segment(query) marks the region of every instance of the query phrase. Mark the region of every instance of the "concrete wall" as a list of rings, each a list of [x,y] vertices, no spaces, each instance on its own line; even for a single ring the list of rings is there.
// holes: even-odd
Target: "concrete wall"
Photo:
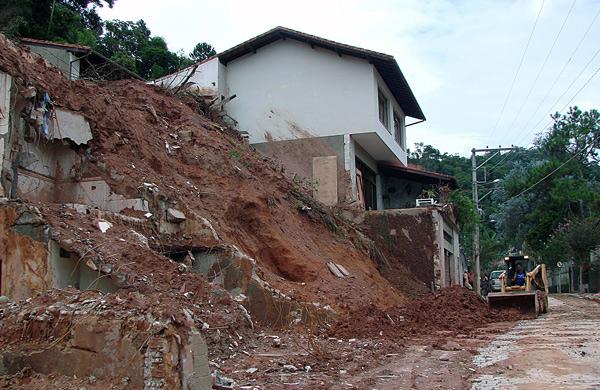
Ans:
[[[2,169],[4,165],[4,159],[8,143],[10,124],[10,107],[12,84],[12,76],[4,72],[0,72],[0,169]],[[7,191],[4,188],[3,183],[0,182],[0,196],[5,196]]]
[[[32,53],[38,54],[46,59],[47,61],[61,70],[65,76],[69,77],[74,80],[79,78],[80,65],[77,57],[67,50],[62,48],[56,48],[33,45],[27,45],[31,50]]]
[[[361,226],[384,254],[389,264],[383,265],[380,272],[393,283],[405,280],[394,273],[402,272],[398,265],[405,267],[421,281],[428,286],[442,287],[461,283],[462,270],[460,265],[459,234],[450,217],[435,208],[414,208],[410,209],[375,211],[367,212],[364,221]],[[448,242],[444,237],[444,229],[452,236],[452,243]],[[444,250],[452,254],[452,260],[447,264]]]
[[[312,138],[282,141],[277,141],[260,143],[252,145],[262,153],[268,156],[276,159],[283,163],[287,170],[296,174],[302,178],[313,180],[313,158],[317,157],[332,156],[337,157],[337,193],[338,201],[343,201],[352,197],[351,189],[350,174],[345,168],[345,153],[344,136],[331,136],[327,137]]]
[[[119,380],[127,378],[126,388],[151,390],[162,389],[208,390],[212,388],[206,343],[200,333],[193,327],[177,328],[165,322],[163,331],[154,333],[150,330],[160,321],[153,323],[142,317],[134,317],[121,314],[123,318],[112,318],[104,315],[80,314],[83,310],[76,311],[56,308],[61,304],[53,304],[52,315],[25,316],[24,323],[10,323],[3,326],[7,335],[18,334],[22,342],[14,345],[5,345],[0,352],[0,375],[14,375],[26,367],[43,374],[59,374],[80,377],[95,377],[100,380]]]
[[[24,232],[30,235],[20,234],[12,228],[20,214],[14,207],[0,207],[0,295],[5,295],[16,301],[30,297],[37,292],[45,291],[52,287],[52,276],[48,259],[48,244],[43,239],[43,227],[36,227],[32,225],[23,227]]]

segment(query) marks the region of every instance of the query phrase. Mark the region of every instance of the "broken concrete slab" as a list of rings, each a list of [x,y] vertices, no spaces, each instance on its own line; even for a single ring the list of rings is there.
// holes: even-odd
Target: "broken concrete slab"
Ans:
[[[347,277],[351,275],[350,274],[348,270],[343,266],[341,264],[335,263],[336,266],[340,271],[343,275]]]
[[[180,223],[186,221],[186,217],[184,213],[176,209],[172,208],[168,208],[166,211],[166,218],[168,222],[176,223]]]
[[[208,351],[206,343],[201,334],[195,330],[190,334],[188,344],[186,348],[182,348],[181,354],[182,380],[183,388],[189,390],[199,390],[210,389],[212,386],[212,380],[208,363]]]
[[[350,276],[349,272],[346,268],[339,264],[332,262],[328,262],[327,265],[330,271],[337,277],[342,278]]]
[[[112,223],[109,222],[104,220],[99,220],[97,224],[98,227],[101,232],[104,233],[109,230],[112,226]]]
[[[49,135],[52,139],[69,139],[79,145],[88,143],[93,138],[90,126],[86,119],[81,115],[60,109],[56,109],[55,112],[56,117],[51,122]]]

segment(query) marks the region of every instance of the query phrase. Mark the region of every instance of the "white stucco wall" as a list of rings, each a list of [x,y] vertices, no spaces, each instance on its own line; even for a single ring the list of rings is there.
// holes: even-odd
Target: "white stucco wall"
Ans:
[[[375,131],[376,112],[375,90],[372,79],[372,66],[366,61],[348,56],[339,57],[335,52],[318,48],[313,49],[307,44],[288,39],[277,41],[258,50],[256,54],[251,53],[227,64],[227,82],[230,93],[238,95],[227,107],[228,114],[238,121],[238,128],[250,132],[250,143],[256,143],[271,140],[285,140],[304,137],[339,135]]]
[[[195,86],[201,89],[207,90],[215,92],[219,90],[220,78],[224,76],[219,74],[219,71],[222,66],[216,57],[200,64],[188,81],[195,83]],[[154,84],[173,87],[179,85],[189,74],[194,66],[183,69],[178,72],[158,79],[153,82]]]

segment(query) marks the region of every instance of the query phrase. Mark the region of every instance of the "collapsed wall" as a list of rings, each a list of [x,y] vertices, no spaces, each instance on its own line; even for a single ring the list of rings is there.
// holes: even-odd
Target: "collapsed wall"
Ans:
[[[107,296],[91,291],[84,293],[69,291],[48,291],[44,298],[37,298],[21,304],[0,304],[0,320],[4,321],[0,334],[3,348],[0,354],[0,375],[13,375],[28,367],[39,373],[98,378],[109,378],[118,383],[124,381],[132,388],[156,389],[163,388],[207,389],[213,387],[208,365],[206,343],[194,325],[190,314],[184,321],[165,318],[153,318],[147,310],[115,296]],[[50,304],[46,303],[49,298],[56,300]]]

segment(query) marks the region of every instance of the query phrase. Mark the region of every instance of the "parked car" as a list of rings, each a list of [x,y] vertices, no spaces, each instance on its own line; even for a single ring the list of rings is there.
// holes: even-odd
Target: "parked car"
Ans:
[[[491,291],[496,292],[501,291],[501,283],[499,278],[500,276],[504,271],[505,270],[494,270],[496,271],[492,271],[490,275]]]

